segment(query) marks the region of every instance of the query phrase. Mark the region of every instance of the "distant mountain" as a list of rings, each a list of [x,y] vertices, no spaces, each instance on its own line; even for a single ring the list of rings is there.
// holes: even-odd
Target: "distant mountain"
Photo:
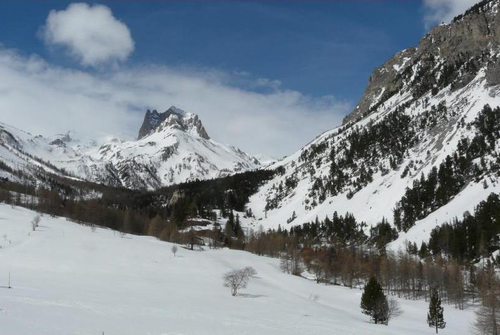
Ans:
[[[364,95],[353,111],[344,120],[343,125],[319,136],[299,151],[269,167],[280,169],[281,173],[261,187],[258,193],[253,196],[248,206],[265,228],[281,226],[285,228],[332,216],[336,210],[339,214],[352,213],[357,219],[368,223],[368,227],[386,219],[400,230],[399,238],[392,247],[402,246],[405,240],[414,241],[419,245],[422,240],[428,240],[432,228],[470,211],[491,193],[500,191],[500,109],[495,108],[500,106],[500,35],[499,0],[488,0],[475,6],[449,24],[435,27],[420,42],[418,46],[401,51],[373,72]]]
[[[197,115],[193,114],[189,114],[173,106],[163,113],[159,113],[155,110],[151,111],[147,111],[142,125],[139,131],[138,140],[142,139],[158,129],[159,128],[163,129],[169,127],[181,130],[185,132],[191,133],[207,140],[211,140]]]
[[[197,115],[185,112],[172,106],[165,112],[147,111],[137,141],[126,141],[114,138],[100,143],[92,140],[88,141],[77,140],[71,133],[50,137],[34,136],[10,126],[0,123],[0,158],[4,163],[16,169],[28,169],[41,168],[53,173],[69,175],[73,177],[114,186],[121,186],[134,189],[156,189],[163,186],[199,179],[210,179],[258,168],[260,164],[256,158],[234,147],[216,142],[209,137]]]

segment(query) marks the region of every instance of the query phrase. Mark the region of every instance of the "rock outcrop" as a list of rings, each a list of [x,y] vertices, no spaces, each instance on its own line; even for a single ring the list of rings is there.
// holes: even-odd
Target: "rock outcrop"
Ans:
[[[430,91],[436,92],[444,87],[451,85],[452,92],[467,85],[476,75],[480,68],[486,68],[486,74],[487,84],[491,86],[500,84],[500,60],[494,52],[500,48],[500,22],[498,11],[500,0],[486,0],[477,4],[462,15],[457,16],[449,25],[440,25],[434,28],[422,39],[417,47],[409,48],[398,53],[381,66],[376,69],[370,77],[368,86],[360,101],[351,113],[344,118],[343,124],[358,120],[369,115],[378,110],[380,106],[394,95],[410,88],[414,89],[413,96],[417,99]]]
[[[149,111],[148,109],[145,115],[143,123],[139,131],[138,140],[142,139],[154,131],[161,130],[168,127],[176,128],[185,132],[190,132],[208,140],[210,139],[198,116],[194,114],[187,113],[173,106],[166,111],[160,114],[157,110]]]

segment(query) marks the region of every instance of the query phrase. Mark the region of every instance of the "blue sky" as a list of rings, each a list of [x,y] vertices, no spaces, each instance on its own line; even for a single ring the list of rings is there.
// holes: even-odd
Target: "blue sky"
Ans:
[[[18,63],[22,63],[34,57],[44,63],[50,76],[62,71],[68,76],[76,72],[102,84],[131,87],[134,83],[117,81],[116,76],[143,75],[142,81],[149,84],[157,66],[165,73],[165,78],[175,78],[181,83],[189,81],[183,95],[166,88],[163,95],[165,99],[154,97],[149,101],[119,102],[128,110],[123,112],[120,136],[133,136],[145,107],[166,109],[173,104],[200,115],[210,132],[220,134],[212,137],[234,144],[252,152],[264,152],[269,146],[269,142],[286,142],[267,153],[277,156],[297,150],[316,135],[339,124],[342,117],[350,111],[362,94],[373,69],[402,49],[417,44],[429,27],[429,20],[437,21],[453,12],[455,0],[441,0],[450,7],[433,8],[423,1],[400,1],[348,0],[342,1],[129,1],[86,2],[90,4],[101,4],[109,8],[113,17],[120,21],[129,29],[133,43],[133,51],[126,51],[119,60],[101,63],[95,66],[68,52],[64,42],[48,41],[44,34],[50,11],[65,12],[70,3],[63,1],[12,1],[0,2],[0,41],[4,51],[15,51]],[[61,122],[37,129],[34,124],[26,125],[21,116],[0,117],[0,121],[21,124],[34,132],[49,132],[62,131],[69,125]],[[256,100],[255,105],[251,103],[230,105],[224,113],[213,111],[227,108],[222,104],[211,101],[212,95],[221,93],[220,101]],[[207,87],[214,85],[220,88],[217,93],[197,90],[199,80]],[[272,125],[262,131],[262,140],[256,145],[255,130],[264,124]],[[62,114],[53,111],[55,107],[48,106],[42,118],[54,115],[60,119]],[[297,118],[309,119],[311,124],[295,123]],[[117,132],[112,126],[100,131]],[[228,114],[236,120],[228,124]],[[302,132],[297,132],[298,124],[304,128]],[[116,90],[107,93],[114,98]],[[277,132],[276,137],[270,136],[269,132]],[[245,104],[254,108],[246,110]],[[257,105],[263,111],[255,111]],[[235,95],[244,93],[244,98]],[[70,113],[65,118],[71,120]]]
[[[425,32],[423,21],[423,4],[418,1],[291,1],[237,2],[221,1],[213,2],[197,1],[183,2],[177,1],[127,2],[107,1],[102,3],[111,8],[115,16],[130,27],[137,48],[128,62],[145,63],[161,63],[218,68],[228,71],[248,72],[255,76],[279,80],[285,87],[316,96],[332,94],[339,98],[353,102],[359,98],[374,67],[381,64],[397,51],[417,43]],[[41,55],[48,60],[70,66],[74,65],[65,57],[59,57],[45,48],[43,41],[34,34],[44,22],[50,10],[67,8],[67,3],[62,1],[0,2],[0,41],[6,46]]]

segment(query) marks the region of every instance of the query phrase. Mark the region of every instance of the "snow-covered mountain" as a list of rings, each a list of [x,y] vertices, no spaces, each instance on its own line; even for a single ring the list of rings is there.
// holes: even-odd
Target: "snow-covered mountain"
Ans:
[[[14,169],[32,170],[38,168],[57,174],[65,174],[86,180],[102,183],[113,186],[122,186],[135,189],[154,189],[164,186],[199,179],[209,179],[257,168],[261,165],[256,158],[234,147],[216,142],[209,137],[197,115],[185,112],[173,106],[165,112],[147,111],[137,140],[127,141],[115,138],[106,139],[99,143],[94,140],[78,140],[72,132],[51,137],[35,136],[0,122],[0,158],[9,166]],[[5,178],[8,172],[2,171]],[[9,177],[15,179],[15,175]]]
[[[249,206],[263,227],[287,227],[332,216],[335,210],[340,214],[353,213],[357,219],[373,225],[385,218],[403,228],[399,238],[392,246],[399,247],[406,239],[418,242],[427,240],[433,227],[469,211],[492,192],[500,191],[498,168],[500,129],[500,107],[500,33],[499,0],[486,0],[475,6],[449,24],[435,27],[420,42],[418,46],[401,51],[373,72],[364,95],[351,114],[346,117],[342,126],[322,134],[296,153],[274,164],[269,168],[279,168],[282,172],[263,186],[251,199]],[[419,198],[422,208],[412,208],[412,196]],[[428,190],[422,191],[423,185],[429,185]],[[453,182],[446,184],[447,175]],[[484,108],[488,103],[492,110]],[[407,189],[416,191],[408,194]]]

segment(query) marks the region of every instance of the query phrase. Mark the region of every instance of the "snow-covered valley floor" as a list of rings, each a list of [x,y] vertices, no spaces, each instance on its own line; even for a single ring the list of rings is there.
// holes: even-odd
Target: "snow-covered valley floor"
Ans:
[[[399,300],[405,313],[387,326],[369,323],[368,317],[361,314],[359,306],[361,291],[342,287],[319,285],[314,282],[280,272],[278,260],[232,250],[187,251],[181,247],[175,258],[171,252],[172,244],[159,241],[149,237],[127,236],[123,238],[115,231],[99,229],[92,233],[91,228],[70,222],[63,218],[51,218],[45,214],[37,231],[31,232],[31,221],[36,214],[32,211],[0,204],[0,285],[7,285],[10,271],[13,289],[0,288],[0,334],[247,334],[433,334],[434,330],[426,325],[427,302]],[[222,274],[228,270],[252,265],[259,272],[240,296],[232,297],[228,289],[222,286]],[[473,320],[473,310],[459,311],[445,304],[445,319],[448,323],[442,334],[468,334]]]

